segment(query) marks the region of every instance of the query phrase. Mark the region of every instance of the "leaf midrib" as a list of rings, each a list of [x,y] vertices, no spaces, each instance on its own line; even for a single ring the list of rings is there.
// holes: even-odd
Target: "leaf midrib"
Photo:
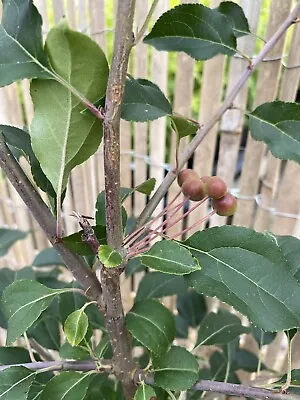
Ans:
[[[239,326],[240,325],[236,323],[232,323],[225,326],[223,326],[216,331],[215,331],[204,339],[203,341],[196,345],[198,346],[194,347],[196,348],[204,344],[213,337],[217,335],[222,332],[222,331],[231,327],[234,327],[235,325]],[[243,327],[242,324],[241,326]]]
[[[139,317],[149,322],[155,327],[156,327],[159,332],[161,332],[166,339],[169,344],[170,341],[165,332],[165,331],[160,328],[161,327],[152,321],[154,320],[149,319],[146,317],[140,314],[138,314],[132,311],[130,311],[129,316],[130,314],[136,316],[134,317]]]
[[[23,382],[24,381],[31,377],[32,375],[36,375],[36,372],[33,373],[29,375],[28,375],[24,378],[19,381],[17,381],[14,385],[10,386],[7,390],[0,395],[0,399],[2,397],[12,390],[17,386]]]

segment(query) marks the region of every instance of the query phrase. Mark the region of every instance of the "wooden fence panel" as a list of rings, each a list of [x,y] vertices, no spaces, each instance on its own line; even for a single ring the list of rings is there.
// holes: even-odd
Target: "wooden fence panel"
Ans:
[[[260,142],[256,142],[249,135],[248,138],[240,185],[240,197],[238,210],[234,217],[234,222],[236,225],[253,226],[253,215],[255,202],[255,198],[258,188],[261,162],[265,151],[265,146]],[[253,109],[265,102],[274,100],[277,93],[281,63],[280,57],[282,56],[285,36],[281,38],[267,56],[269,58],[280,58],[276,61],[266,62],[261,64],[259,68],[259,72]],[[290,0],[283,2],[280,0],[273,0],[270,8],[269,19],[266,37],[267,40],[276,30],[287,16],[292,5]],[[248,197],[247,201],[244,197]]]

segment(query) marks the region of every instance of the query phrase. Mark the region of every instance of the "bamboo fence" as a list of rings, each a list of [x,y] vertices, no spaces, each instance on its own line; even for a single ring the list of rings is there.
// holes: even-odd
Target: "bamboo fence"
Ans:
[[[210,132],[196,151],[191,165],[202,175],[217,174],[224,178],[240,202],[232,223],[260,230],[271,230],[276,234],[300,236],[300,181],[299,177],[300,167],[294,162],[283,162],[273,157],[261,142],[255,142],[247,132],[247,118],[241,109],[253,109],[262,103],[274,100],[294,101],[297,95],[300,73],[300,24],[295,24],[269,54],[252,78],[239,94],[234,103],[235,109],[227,111],[219,123]],[[131,56],[130,73],[139,78],[147,78],[158,84],[162,91],[172,100],[175,111],[205,123],[219,106],[236,81],[247,64],[246,60],[237,56],[230,58],[220,55],[206,62],[197,62],[182,53],[172,54],[160,52],[139,42]],[[158,185],[175,160],[175,134],[170,129],[164,117],[151,123],[130,123],[122,120],[121,129],[121,184],[126,187],[139,184],[149,177],[155,177]],[[34,0],[43,18],[43,33],[45,37],[50,28],[65,15],[72,28],[88,34],[111,56],[114,30],[114,0]],[[0,226],[20,229],[30,233],[25,240],[18,242],[0,262],[0,267],[7,266],[14,269],[30,264],[38,252],[49,245],[37,224],[28,212],[12,186],[1,173],[0,178]],[[99,151],[84,164],[76,168],[72,173],[63,208],[65,234],[79,230],[70,214],[74,210],[85,215],[93,215],[97,195],[104,187],[103,156],[101,146]],[[293,4],[293,0],[238,0],[239,5],[244,9],[252,34],[239,39],[239,49],[250,57],[254,56],[264,43],[255,34],[268,39],[287,16]],[[0,124],[9,124],[21,127],[29,125],[33,115],[33,108],[29,93],[29,82],[25,80],[0,89]],[[264,362],[279,371],[285,367],[286,345],[283,335],[278,335],[274,343],[264,350]],[[134,294],[143,275],[139,273],[132,279],[123,280],[122,287],[126,310],[132,305]],[[145,195],[137,193],[125,205],[129,216],[137,216],[146,204]],[[141,27],[151,2],[147,0],[136,0],[135,30]],[[153,21],[172,5],[180,1],[159,0]],[[192,214],[182,224],[191,224],[207,213],[203,206],[197,213]],[[210,220],[210,226],[222,225],[229,222],[226,218],[215,216]],[[243,341],[246,348],[258,351],[249,335]],[[179,189],[175,182],[168,192],[168,198],[172,199]],[[217,7],[220,0],[206,0],[203,4]],[[174,308],[174,300],[171,296],[164,303]],[[177,232],[178,227],[167,230],[169,234]],[[212,308],[217,306],[217,302],[209,302]],[[183,4],[197,0],[182,0]],[[180,147],[188,142],[185,138]],[[23,159],[23,166],[29,170]],[[156,212],[162,208],[163,201]]]

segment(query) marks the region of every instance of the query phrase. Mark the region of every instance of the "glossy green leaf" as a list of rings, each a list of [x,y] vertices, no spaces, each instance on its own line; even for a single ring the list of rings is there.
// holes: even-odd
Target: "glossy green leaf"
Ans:
[[[23,232],[19,230],[4,228],[0,228],[0,257],[2,257],[6,255],[10,248],[12,246],[19,240],[21,240],[25,238],[27,234],[26,232]]]
[[[76,346],[71,346],[69,342],[67,341],[60,347],[59,352],[59,354],[61,358],[68,360],[89,360],[91,359],[91,355],[87,347],[82,345]]]
[[[42,33],[41,27],[42,23],[42,19],[36,8],[33,4],[32,0],[15,0],[12,2],[9,0],[2,0],[3,8],[2,22],[0,26],[0,86],[5,86],[17,80],[27,78],[49,78],[47,71],[48,64],[46,55],[43,50]]]
[[[236,38],[230,22],[227,17],[217,11],[206,7],[200,4],[182,4],[164,13],[157,21],[149,34],[145,37],[144,42],[155,47],[157,50],[184,52],[198,60],[204,60],[209,59],[218,54],[234,55],[236,47]]]
[[[181,275],[188,274],[192,272],[200,269],[199,263],[197,261],[191,254],[187,249],[181,246],[177,243],[172,241],[163,240],[155,243],[150,250],[144,253],[141,257],[141,261],[145,266],[164,273],[177,275]]]
[[[186,283],[182,276],[174,276],[169,274],[165,274],[158,272],[152,272],[145,275],[139,285],[135,301],[139,301],[148,298],[159,298],[163,297],[177,294],[182,293],[187,289]]]
[[[156,398],[156,394],[154,390],[151,386],[147,385],[142,382],[140,386],[138,388],[135,394],[134,399],[135,400],[152,400],[154,396],[155,399]]]
[[[236,316],[229,312],[224,310],[220,310],[216,313],[210,312],[203,320],[198,331],[198,335],[195,347],[198,347],[204,345],[221,345],[226,344],[230,342],[241,334],[250,332],[250,328],[246,327],[241,324],[241,320]]]
[[[192,354],[182,347],[177,347],[173,346],[160,360],[158,363],[155,363],[154,368],[155,373],[154,376],[155,384],[165,389],[174,390],[186,390],[192,387],[198,378],[199,366],[196,358]]]
[[[289,270],[299,283],[300,281],[300,241],[298,238],[291,236],[281,236],[277,235],[272,237],[274,237],[276,241],[282,253],[289,268]]]
[[[70,371],[68,372],[63,372],[58,375],[54,377],[47,383],[45,388],[41,395],[40,400],[80,400],[84,399],[88,389],[89,384],[91,380],[91,375],[77,372]]]
[[[26,158],[30,164],[31,170],[32,175],[35,182],[38,187],[45,192],[50,196],[55,199],[56,195],[54,190],[50,182],[42,170],[39,162],[34,153],[32,149],[31,141],[29,133],[16,127],[12,126],[4,125],[0,125],[0,132],[1,130],[5,141],[9,146],[14,148],[19,149]]]
[[[86,256],[95,254],[93,252],[93,251],[86,241],[85,243],[82,239],[83,230],[80,230],[80,231],[72,234],[68,236],[62,238],[63,241],[66,246],[67,247],[74,252],[80,255]],[[101,225],[95,225],[97,226],[92,226],[92,227],[97,238],[99,242],[99,244],[106,244],[106,231],[105,226]]]
[[[8,368],[1,372],[0,377],[0,398],[4,400],[27,400],[27,395],[29,391],[31,385],[35,377],[36,373],[25,368],[20,366]]]
[[[73,290],[68,288],[59,290],[51,289],[35,281],[25,280],[20,280],[13,283],[4,290],[1,301],[1,308],[8,321],[7,342],[9,344],[16,340],[20,336],[32,325],[46,308],[50,305],[54,298],[54,297],[63,292]]]
[[[40,398],[40,396],[45,387],[46,386],[36,381],[34,381],[31,386],[29,392],[27,399],[28,400],[39,400]]]
[[[136,191],[138,192],[149,196],[153,190],[155,186],[156,182],[156,180],[155,178],[151,178],[149,179],[137,186],[133,188],[121,188],[120,193],[121,191],[121,202],[124,202],[130,195]]]
[[[173,316],[170,311],[157,301],[149,299],[146,299],[135,304],[126,316],[126,321],[127,327],[133,337],[141,343],[153,353],[159,356],[163,353],[167,351],[175,336],[175,325]]]
[[[81,308],[85,305],[87,301],[86,297],[81,294],[77,292],[71,291],[72,292],[63,293],[59,298],[59,312],[62,323],[64,323],[70,314],[75,311]],[[84,310],[88,317],[91,328],[104,330],[104,321],[103,316],[95,304],[91,304]],[[74,282],[71,287],[78,287]]]
[[[64,327],[64,332],[65,334],[67,339],[72,346],[77,346],[84,338],[87,332],[88,326],[88,318],[84,311],[81,309],[75,311],[71,314],[68,317],[65,322]]]
[[[202,269],[187,276],[188,284],[204,295],[217,297],[221,300],[229,304],[246,316],[257,326],[267,331],[276,331],[285,330],[300,326],[300,305],[297,300],[300,295],[300,285],[290,272],[280,249],[271,236],[262,234],[246,228],[231,226],[225,226],[209,229],[197,233],[183,243],[200,262]]]
[[[237,4],[233,2],[229,1],[224,1],[220,3],[220,4],[215,10],[223,14],[227,17],[231,24],[236,37],[240,37],[249,34],[250,32],[248,21],[244,13],[242,8]]]
[[[177,133],[178,139],[180,139],[187,136],[195,135],[196,133],[200,127],[200,125],[187,118],[184,117],[177,114],[173,114],[170,118],[171,122],[171,125],[174,131]]]
[[[118,252],[107,245],[101,245],[99,248],[98,252],[98,256],[100,261],[105,267],[110,268],[116,267],[122,264],[122,260],[123,261],[121,256]]]
[[[107,358],[109,359],[112,358],[112,348],[110,342],[109,337],[106,333],[101,339],[101,340],[97,346],[94,351],[94,353],[98,359]]]
[[[35,114],[31,126],[30,132],[33,150],[37,157],[45,174],[52,184],[54,189],[59,196],[66,186],[67,179],[72,169],[86,160],[98,149],[102,136],[102,123],[93,116],[87,116],[80,113],[84,106],[78,98],[71,94],[70,90],[54,80],[36,80],[31,83],[31,94],[35,109]],[[46,43],[46,49],[54,71],[63,78],[65,82],[76,89],[91,101],[93,101],[104,94],[108,75],[108,65],[104,54],[97,44],[83,34],[70,30],[65,23],[62,23],[49,32]]]
[[[35,258],[32,263],[35,267],[40,267],[58,265],[64,265],[64,263],[61,257],[54,248],[48,248],[43,250],[35,257]]]
[[[172,113],[172,108],[169,102],[158,86],[146,79],[135,79],[131,77],[126,80],[126,84],[123,103],[122,106],[122,111],[121,118],[129,121],[142,122],[151,121]]]
[[[263,141],[268,147],[274,156],[283,160],[293,160],[300,163],[300,138],[299,134],[300,126],[300,104],[294,103],[287,103],[280,101],[274,101],[276,102],[265,103],[258,107],[250,114],[249,127],[252,135],[255,140]]]
[[[188,290],[188,291],[179,295],[177,299],[177,309],[180,316],[185,319],[188,325],[192,327],[197,327],[203,319],[207,312],[207,308],[204,296],[198,293],[194,290]]]

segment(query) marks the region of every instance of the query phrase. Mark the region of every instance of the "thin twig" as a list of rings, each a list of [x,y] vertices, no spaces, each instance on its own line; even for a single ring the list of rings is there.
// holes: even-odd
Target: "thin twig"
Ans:
[[[36,362],[36,360],[32,349],[31,344],[28,338],[28,336],[26,332],[24,332],[23,337],[24,335],[24,339],[29,355],[32,362]]]
[[[238,384],[227,383],[208,380],[199,380],[192,388],[192,390],[226,394],[227,396],[249,397],[264,400],[300,400],[300,396],[295,394],[284,394],[280,392],[272,390]],[[24,363],[5,365],[0,366],[0,371],[16,366],[22,366],[32,370],[37,371],[47,368],[51,368],[51,370],[62,371],[60,370],[68,371],[68,370],[85,372],[89,371],[106,372],[110,372],[112,368],[110,360],[102,360],[98,362],[94,360],[87,360],[85,361],[53,361],[29,363]],[[133,379],[136,384],[142,379],[147,384],[154,385],[154,380],[153,376],[150,372],[145,375],[145,371],[141,370],[137,370],[134,375]]]
[[[34,338],[30,338],[29,340],[32,348],[34,350],[46,361],[54,361],[54,359],[53,357],[48,350],[41,346]]]
[[[139,32],[137,32],[134,43],[134,46],[138,44],[138,43],[143,37],[147,29],[150,22],[152,16],[154,12],[159,0],[154,0],[148,13],[148,15],[147,15],[143,25]]]
[[[286,31],[295,21],[300,11],[300,3],[299,1],[295,7],[287,18],[274,34],[268,41],[262,50],[254,60],[251,65],[246,68],[239,80],[234,87],[231,92],[227,97],[222,105],[207,123],[199,130],[197,134],[188,145],[180,158],[179,165],[179,171],[186,164],[204,138],[212,128],[232,104],[235,98],[252,74],[254,70],[280,39]],[[137,220],[136,225],[138,227],[142,226],[153,212],[167,192],[170,186],[176,178],[176,173],[171,169],[161,184],[144,209]]]

